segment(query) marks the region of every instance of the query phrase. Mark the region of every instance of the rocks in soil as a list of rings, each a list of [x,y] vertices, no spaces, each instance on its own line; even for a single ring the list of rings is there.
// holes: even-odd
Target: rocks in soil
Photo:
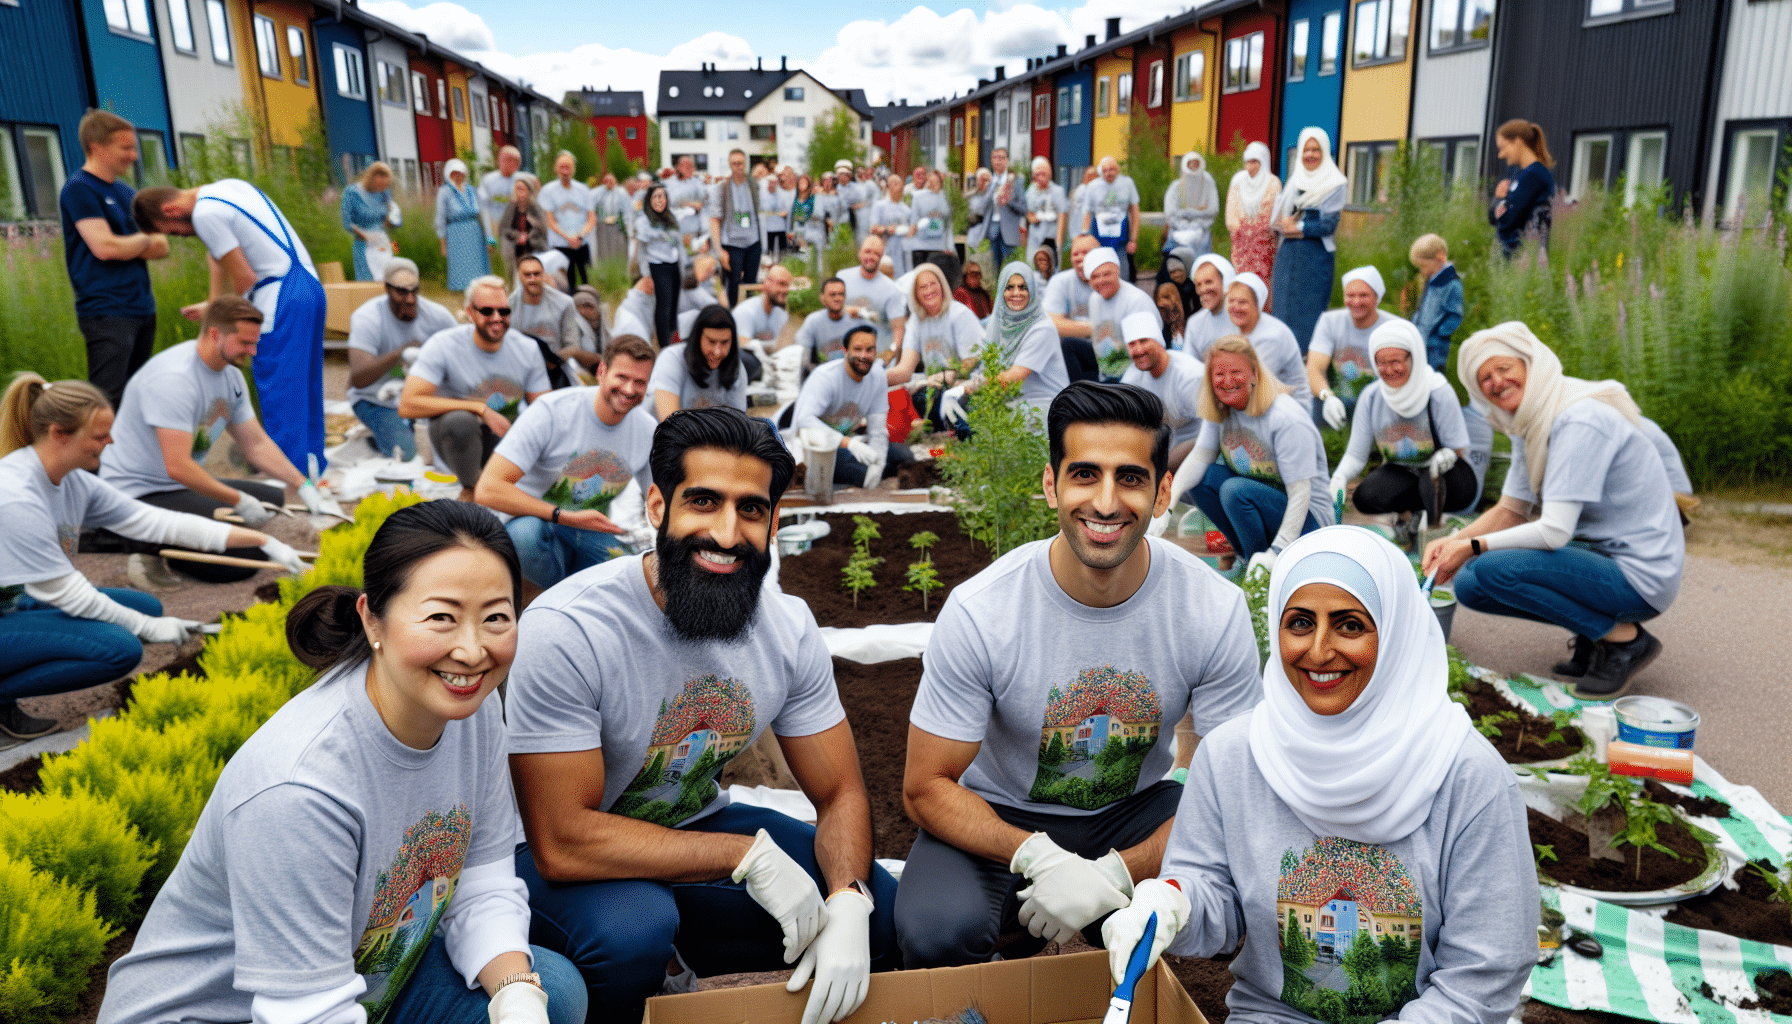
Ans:
[[[1678,855],[1679,860],[1651,849],[1643,849],[1640,877],[1637,873],[1635,847],[1622,847],[1623,862],[1589,858],[1585,834],[1534,809],[1527,809],[1531,842],[1552,847],[1557,859],[1542,864],[1543,873],[1558,881],[1588,889],[1618,892],[1643,892],[1669,888],[1693,879],[1705,869],[1707,854],[1704,847],[1681,823],[1668,823],[1657,826],[1657,839]]]
[[[34,755],[5,770],[0,772],[0,791],[23,793],[37,792],[41,787],[39,776],[43,763],[43,755]]]
[[[1792,946],[1792,908],[1774,900],[1772,888],[1752,868],[1744,867],[1735,874],[1738,891],[1721,886],[1709,894],[1681,901],[1666,915],[1667,921],[1688,927],[1714,931],[1769,944]],[[1762,867],[1772,870],[1768,862],[1760,861]]]
[[[1754,982],[1760,1000],[1744,1000],[1737,1004],[1741,1009],[1762,1010],[1781,1015],[1792,1015],[1792,973],[1782,969],[1758,972]]]
[[[871,555],[885,560],[873,569],[877,585],[860,593],[856,608],[851,594],[841,586],[841,571],[852,555],[852,516],[840,514],[826,516],[832,533],[816,542],[807,553],[782,559],[779,580],[782,590],[806,600],[821,626],[851,627],[934,620],[951,589],[989,565],[988,551],[963,535],[952,513],[881,513],[870,516],[879,525],[881,537],[869,544]],[[940,537],[930,554],[942,587],[929,593],[924,610],[921,594],[904,590],[908,565],[921,559],[920,553],[909,545],[911,535],[928,530]]]

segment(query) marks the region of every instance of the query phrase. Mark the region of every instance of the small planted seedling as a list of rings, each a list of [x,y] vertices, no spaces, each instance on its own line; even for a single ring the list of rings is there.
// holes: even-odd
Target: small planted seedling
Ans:
[[[928,607],[928,596],[930,591],[944,586],[938,578],[937,570],[931,561],[925,560],[909,564],[906,576],[907,582],[904,589],[912,592],[919,591],[923,599],[924,613]]]
[[[853,520],[855,525],[852,536],[853,543],[859,552],[868,555],[870,542],[881,538],[880,530],[876,522],[866,515],[854,515]]]
[[[1792,885],[1769,867],[1764,867],[1761,863],[1751,862],[1749,866],[1766,882],[1771,891],[1770,898],[1783,904],[1792,912]]]
[[[939,540],[938,535],[930,531],[921,531],[912,535],[909,542],[911,546],[921,553],[922,561],[931,563],[931,549]]]
[[[864,590],[877,585],[872,570],[883,559],[871,557],[861,552],[855,554],[842,569],[842,585],[852,593],[855,611],[860,593]]]
[[[1557,861],[1557,857],[1551,845],[1533,843],[1534,856],[1537,874],[1540,882],[1547,884],[1551,881],[1544,868],[1544,863]]]
[[[1499,739],[1503,733],[1503,725],[1508,722],[1517,722],[1521,718],[1516,710],[1506,710],[1485,715],[1476,720],[1475,725],[1477,731],[1490,739]],[[1521,743],[1523,732],[1521,723],[1520,731]]]

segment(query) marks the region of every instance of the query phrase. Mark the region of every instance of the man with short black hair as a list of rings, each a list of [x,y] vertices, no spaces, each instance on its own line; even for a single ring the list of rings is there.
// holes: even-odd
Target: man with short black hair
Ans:
[[[795,343],[803,349],[803,361],[805,369],[844,357],[844,340],[847,333],[859,326],[871,326],[868,322],[856,314],[848,313],[846,306],[846,284],[840,277],[833,277],[822,281],[820,290],[821,308],[807,316],[796,332]]]
[[[406,366],[417,357],[421,344],[438,332],[455,327],[455,317],[443,306],[419,295],[420,276],[412,259],[394,256],[384,271],[385,296],[368,300],[352,313],[347,344],[350,375],[348,397],[356,416],[372,431],[374,447],[382,454],[414,460],[417,450],[414,426],[396,413],[398,398],[403,389]]]
[[[156,310],[146,260],[165,258],[170,251],[165,235],[141,231],[132,218],[133,189],[124,181],[138,161],[137,137],[132,123],[109,111],[94,109],[81,118],[79,136],[87,160],[64,184],[59,199],[65,262],[76,297],[77,326],[85,340],[89,381],[106,393],[115,409],[121,404],[126,383],[152,355],[156,330]]]
[[[543,356],[551,381],[557,386],[568,386],[574,379],[564,368],[565,364],[585,365],[596,362],[595,352],[587,349],[586,333],[581,329],[581,318],[570,295],[548,284],[548,276],[541,258],[534,253],[518,256],[516,263],[518,284],[508,297],[511,310],[510,330],[532,337],[545,346]],[[595,350],[594,337],[588,344]],[[551,352],[553,360],[546,358]]]
[[[579,572],[543,594],[523,616],[507,702],[511,766],[526,843],[517,850],[517,874],[528,887],[539,938],[577,965],[605,1019],[637,1020],[647,996],[691,988],[695,977],[797,967],[786,989],[798,991],[813,978],[804,1021],[837,1021],[862,1003],[870,971],[897,967],[891,910],[897,884],[872,862],[869,806],[852,736],[837,695],[829,656],[806,603],[761,586],[771,563],[779,501],[794,472],[794,461],[767,422],[728,407],[673,412],[654,432],[646,512],[657,533],[656,550]],[[817,815],[814,827],[766,808],[732,805],[715,778],[769,726]]]
[[[737,305],[740,286],[757,282],[762,250],[759,189],[747,178],[747,157],[741,149],[734,149],[728,156],[730,175],[712,188],[706,210],[710,234],[719,247],[717,251],[724,274],[727,306]]]
[[[1129,903],[1134,881],[1156,876],[1182,786],[1169,780],[1173,726],[1190,708],[1202,735],[1260,700],[1258,648],[1242,592],[1177,546],[1145,535],[1151,520],[1170,506],[1169,432],[1158,399],[1135,387],[1079,382],[1061,391],[1048,413],[1049,464],[1041,477],[1045,500],[1058,511],[1059,536],[1018,547],[952,591],[936,623],[911,717],[904,802],[921,831],[910,853],[896,907],[905,966],[911,969],[989,961],[1001,933],[1023,925],[1031,935],[1000,950],[1009,960],[1080,932],[1097,947],[1104,916]]]
[[[789,412],[788,421],[779,425],[797,431],[836,432],[839,436],[832,478],[835,484],[857,487],[876,487],[887,469],[913,460],[908,445],[891,443],[888,431],[889,386],[884,366],[877,360],[876,337],[871,325],[860,324],[848,329],[844,341],[844,358],[826,362],[809,375]],[[866,424],[864,437],[854,436],[861,420]]]

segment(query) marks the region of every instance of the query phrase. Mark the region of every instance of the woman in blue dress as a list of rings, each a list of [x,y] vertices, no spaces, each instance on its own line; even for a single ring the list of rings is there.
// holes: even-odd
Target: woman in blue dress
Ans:
[[[341,203],[342,226],[353,236],[353,259],[355,279],[361,281],[377,280],[368,263],[367,252],[369,246],[385,250],[387,258],[397,254],[397,246],[386,233],[387,220],[397,210],[389,191],[393,174],[387,163],[376,161],[366,168],[359,179],[344,190]]]
[[[438,190],[435,209],[435,228],[447,266],[447,287],[452,291],[463,291],[472,279],[490,274],[489,258],[479,214],[479,200],[470,182],[465,162],[452,158],[444,166],[446,181]]]
[[[1292,330],[1304,360],[1317,317],[1328,308],[1335,279],[1335,235],[1348,193],[1348,181],[1332,159],[1329,136],[1322,128],[1308,127],[1300,131],[1297,166],[1291,169],[1271,216],[1272,228],[1282,236],[1275,257],[1271,292],[1274,314]]]

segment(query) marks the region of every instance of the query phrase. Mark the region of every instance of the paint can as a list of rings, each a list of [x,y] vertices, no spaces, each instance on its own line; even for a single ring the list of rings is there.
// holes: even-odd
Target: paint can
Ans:
[[[1433,589],[1427,597],[1431,608],[1438,620],[1446,643],[1450,638],[1454,614],[1457,608],[1457,600],[1452,591],[1441,589]]]
[[[1653,696],[1628,696],[1615,701],[1612,706],[1617,722],[1618,738],[1607,745],[1608,763],[1613,774],[1655,778],[1684,785],[1691,785],[1694,773],[1693,742],[1701,718],[1694,709],[1683,703]]]

